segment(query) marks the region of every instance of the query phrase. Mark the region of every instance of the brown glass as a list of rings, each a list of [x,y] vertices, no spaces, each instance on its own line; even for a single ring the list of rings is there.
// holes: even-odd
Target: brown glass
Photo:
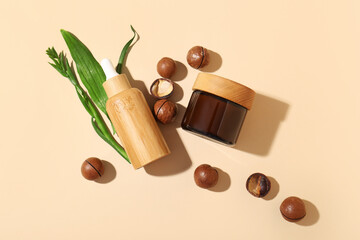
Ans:
[[[206,92],[197,90],[193,92],[183,119],[181,125],[183,129],[204,137],[229,145],[234,145],[238,137],[239,133],[247,112],[247,108],[228,100]]]

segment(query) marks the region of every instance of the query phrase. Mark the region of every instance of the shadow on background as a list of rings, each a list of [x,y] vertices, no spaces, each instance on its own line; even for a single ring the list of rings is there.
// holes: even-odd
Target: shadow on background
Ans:
[[[116,170],[113,165],[109,162],[104,160],[102,160],[104,168],[104,175],[94,181],[101,184],[106,184],[112,181],[116,178]]]
[[[208,65],[202,68],[201,67],[201,71],[205,72],[209,72],[209,73],[217,71],[222,65],[222,57],[216,52],[212,51],[208,49],[209,57],[209,61]]]
[[[271,200],[275,198],[278,194],[280,190],[280,186],[278,182],[277,182],[275,178],[268,176],[267,177],[271,183],[271,187],[269,193],[264,197],[262,198],[265,200]]]
[[[317,208],[314,204],[309,201],[302,199],[305,205],[306,212],[306,216],[301,220],[298,222],[295,223],[302,226],[310,226],[315,224],[319,221],[320,217],[320,214]]]
[[[184,94],[182,87],[178,84],[174,82],[174,88],[173,93],[169,98],[170,101],[177,102],[181,100],[183,98]]]
[[[235,146],[233,147],[236,149],[255,154],[265,156],[269,154],[271,147],[277,131],[279,127],[281,122],[285,120],[286,114],[288,110],[289,106],[288,104],[267,96],[260,94],[256,94],[252,109],[248,111],[247,115],[241,130],[239,137]]]
[[[127,67],[126,66],[123,68],[123,72],[127,77],[131,86],[134,88],[138,88],[143,94],[151,110],[152,110],[152,108],[157,99],[156,99],[152,96],[151,95],[144,82],[140,80],[135,80],[132,76]]]
[[[163,176],[174,175],[184,171],[190,168],[192,164],[192,162],[188,153],[176,129],[177,122],[173,122],[175,123],[165,125],[159,124],[162,133],[170,149],[171,154],[148,165],[144,166],[145,171],[150,175],[159,176]]]
[[[214,192],[223,192],[229,189],[231,184],[231,179],[228,173],[227,173],[220,169],[215,167],[215,168],[217,171],[219,176],[218,181],[218,182],[214,187],[207,189]]]
[[[176,66],[176,70],[174,74],[170,79],[174,81],[180,81],[186,78],[186,77],[188,73],[187,67],[182,63],[178,61],[175,61]]]
[[[184,105],[178,104],[177,103],[178,111],[175,121],[174,122],[175,129],[176,128],[181,128],[181,123],[186,110],[186,107],[182,106]]]

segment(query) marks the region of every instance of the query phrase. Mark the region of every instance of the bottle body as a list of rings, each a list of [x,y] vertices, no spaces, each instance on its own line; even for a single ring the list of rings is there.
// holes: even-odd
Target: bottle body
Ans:
[[[171,153],[156,122],[142,92],[135,88],[131,88],[114,95],[109,98],[106,104],[106,108],[110,118],[134,168],[137,169]]]

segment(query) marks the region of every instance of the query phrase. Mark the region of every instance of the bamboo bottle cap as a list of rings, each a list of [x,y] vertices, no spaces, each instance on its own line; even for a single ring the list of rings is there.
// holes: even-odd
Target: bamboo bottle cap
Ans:
[[[109,98],[121,92],[131,88],[131,86],[125,74],[121,74],[116,76],[115,76],[107,80],[103,83],[103,86],[108,97]]]
[[[197,78],[193,86],[193,90],[198,90],[210,93],[226,99],[236,103],[244,107],[249,110],[251,109],[254,99],[255,95],[255,91],[243,85],[233,81],[216,75],[205,73],[199,73]]]

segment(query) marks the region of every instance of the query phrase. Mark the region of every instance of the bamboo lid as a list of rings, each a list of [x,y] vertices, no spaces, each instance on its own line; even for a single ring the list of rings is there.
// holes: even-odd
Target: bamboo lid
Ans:
[[[197,78],[193,86],[193,90],[198,90],[210,93],[226,99],[236,103],[250,110],[252,106],[254,99],[255,95],[255,91],[243,85],[228,79],[218,76],[212,74],[204,73],[199,73]]]

